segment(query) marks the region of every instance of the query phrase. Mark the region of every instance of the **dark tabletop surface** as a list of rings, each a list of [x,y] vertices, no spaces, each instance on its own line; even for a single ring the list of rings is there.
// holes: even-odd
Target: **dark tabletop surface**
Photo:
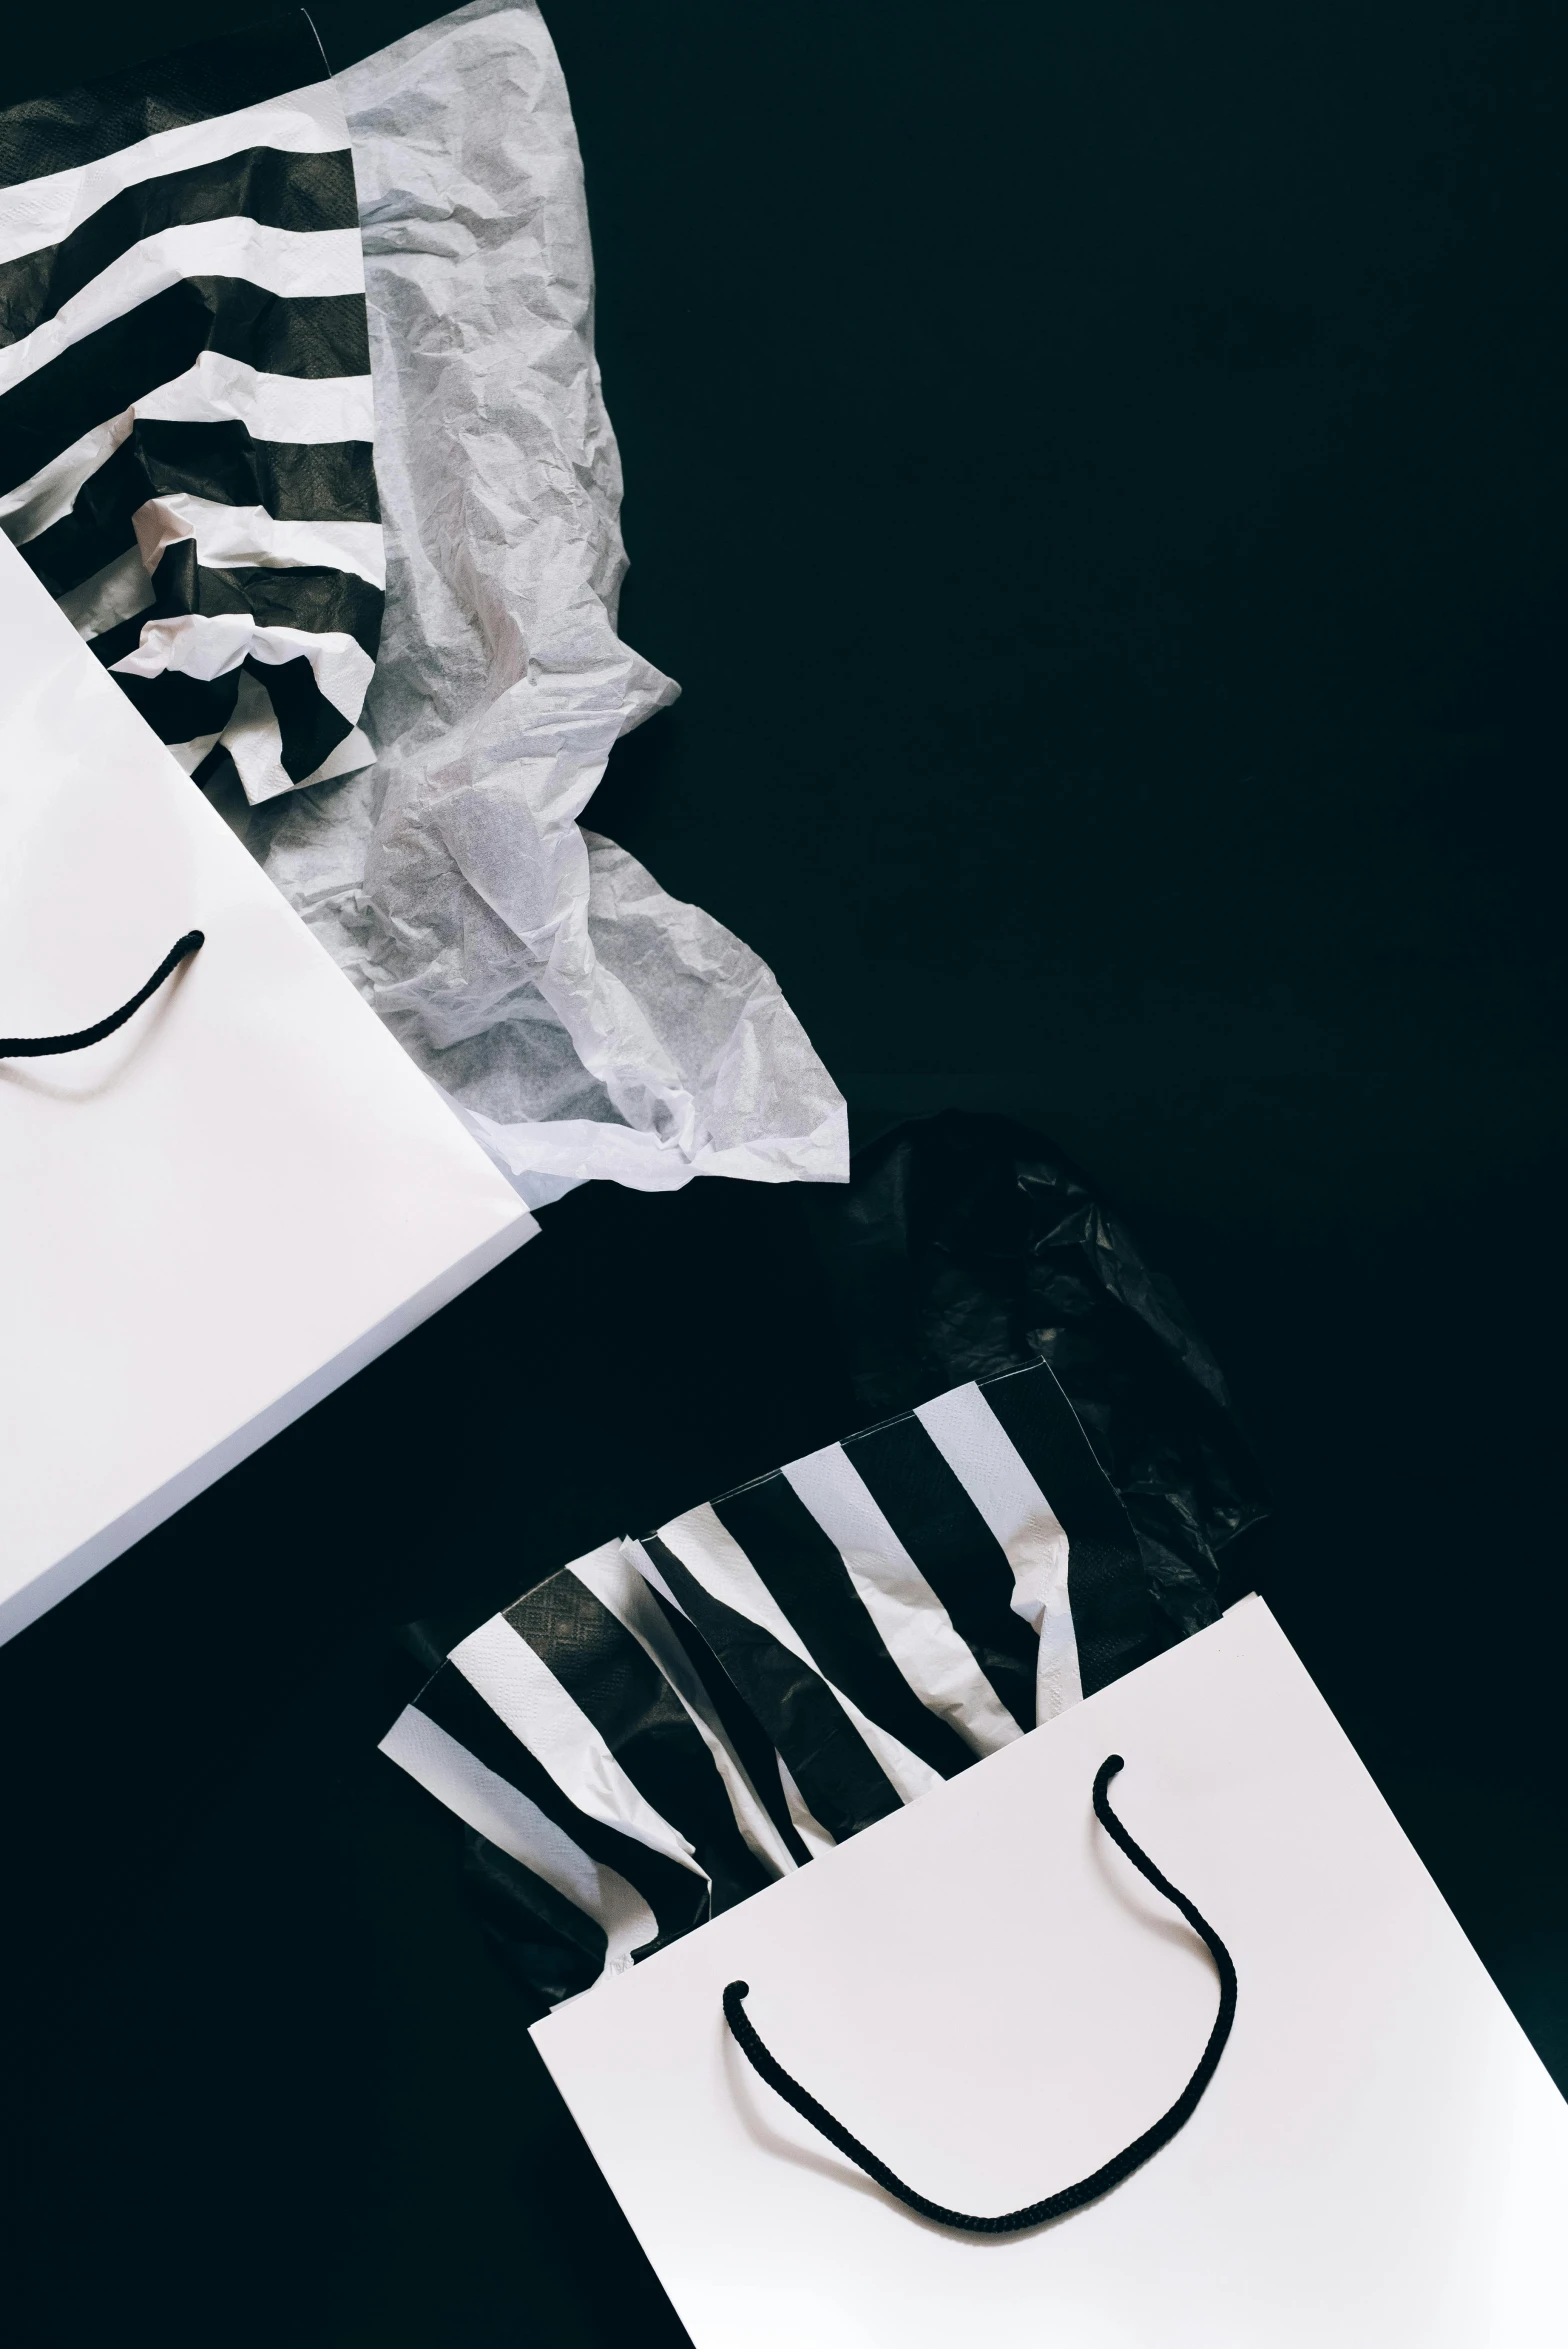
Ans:
[[[839,0],[552,0],[587,167],[598,266],[600,355],[628,478],[626,635],[685,685],[685,699],[616,752],[592,819],[767,956],[850,1101],[857,1133],[948,1103],[1027,1116],[1094,1172],[1184,1291],[1226,1366],[1276,1487],[1277,1517],[1228,1554],[1232,1590],[1263,1589],[1546,2062],[1568,2084],[1568,1838],[1564,1802],[1563,1325],[1568,1314],[1561,901],[1567,514],[1560,129],[1568,16],[1508,0],[1320,0],[1312,7]],[[852,1416],[794,1193],[708,1181],[661,1199],[596,1187],[547,1212],[541,1239],[0,1654],[6,2056],[3,2319],[15,2342],[545,2349],[685,2339],[531,2052],[523,2009],[460,1901],[455,1823],[373,1750],[401,1686],[392,1628],[416,1615],[482,1613],[573,1553],[846,1431]],[[12,17],[0,101],[52,88],[246,18],[185,0],[142,11],[88,4]],[[327,0],[316,12],[333,61],[346,64],[429,11]]]

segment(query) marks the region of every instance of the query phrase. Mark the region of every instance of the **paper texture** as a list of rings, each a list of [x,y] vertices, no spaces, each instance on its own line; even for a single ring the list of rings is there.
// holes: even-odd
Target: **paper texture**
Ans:
[[[116,1035],[67,1057],[0,1061],[0,1272],[6,1339],[0,1350],[0,1638],[21,1628],[526,1239],[537,1227],[515,1195],[245,854],[10,545],[0,544],[0,1027],[13,1036],[70,1034],[127,1000],[180,935],[199,926],[206,944]]]
[[[660,1190],[707,1172],[770,1181],[847,1175],[844,1104],[764,964],[701,909],[672,900],[627,853],[577,827],[617,737],[675,698],[676,686],[618,640],[620,466],[592,352],[592,264],[581,168],[565,85],[538,9],[478,0],[341,75],[360,196],[388,570],[387,620],[364,721],[379,760],[365,775],[238,815],[243,835],[270,875],[534,1205],[593,1175]]]
[[[1559,2349],[1568,2299],[1568,2109],[1264,1604],[1255,1599],[1147,1665],[533,2027],[540,2050],[697,2349],[940,2349],[1017,2342],[1109,2349]],[[905,2180],[953,2209],[1011,2211],[1088,2175],[1153,2123],[1189,2078],[1217,2012],[1216,1972],[1201,1945],[1092,1822],[1089,1787],[1108,1754],[1126,1757],[1111,1797],[1130,1833],[1215,1925],[1240,1977],[1234,2032],[1201,2105],[1175,2139],[1110,2195],[1055,2224],[1009,2239],[968,2238],[916,2219],[855,2169],[750,2072],[721,2019],[725,1983],[749,1982],[748,2014],[777,2059]]]

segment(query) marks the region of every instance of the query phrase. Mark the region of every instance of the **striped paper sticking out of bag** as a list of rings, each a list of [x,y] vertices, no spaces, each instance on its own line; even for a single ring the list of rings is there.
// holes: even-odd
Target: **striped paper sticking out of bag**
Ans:
[[[562,1569],[464,1640],[393,1726],[381,1748],[465,1821],[482,1890],[509,1952],[540,1996],[555,2000],[618,1970],[918,1796],[1146,1659],[1156,1642],[1133,1530],[1053,1372],[1044,1364],[952,1392],[674,1519],[640,1541],[615,1541]]]
[[[264,31],[221,38],[96,84],[0,112],[0,525],[180,763],[201,777],[226,750],[252,803],[365,766],[374,755],[358,724],[380,635],[385,566],[372,454],[373,418],[362,257],[348,129],[314,35],[302,13]]]

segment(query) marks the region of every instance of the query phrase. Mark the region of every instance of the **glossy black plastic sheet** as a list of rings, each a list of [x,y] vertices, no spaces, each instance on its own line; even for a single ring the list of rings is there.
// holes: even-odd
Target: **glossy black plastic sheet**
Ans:
[[[1011,1119],[948,1111],[899,1126],[854,1155],[848,1191],[804,1193],[820,1253],[828,1271],[858,1404],[867,1418],[897,1414],[941,1387],[1044,1359],[1068,1395],[1135,1528],[1166,1645],[1214,1620],[1219,1610],[1218,1552],[1268,1511],[1267,1489],[1217,1363],[1171,1283],[1149,1266],[1132,1234],[1089,1178],[1047,1139]]]

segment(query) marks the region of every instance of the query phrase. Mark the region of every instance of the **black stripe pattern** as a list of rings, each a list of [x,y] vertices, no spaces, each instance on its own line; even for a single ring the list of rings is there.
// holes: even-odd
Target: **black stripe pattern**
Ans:
[[[699,1871],[689,1869],[575,1803],[522,1739],[514,1735],[450,1662],[419,1694],[417,1710],[469,1754],[486,1771],[517,1789],[564,1837],[601,1868],[612,1871],[642,1897],[655,1929],[636,1954],[647,1955],[712,1914],[710,1887]],[[603,1923],[584,1907],[583,1911],[603,1934]]]
[[[770,1740],[811,1816],[835,1843],[897,1809],[901,1800],[832,1687],[809,1663],[742,1612],[715,1598],[657,1537],[648,1537],[642,1547],[679,1607],[703,1637]]]
[[[913,1416],[906,1416],[851,1440],[844,1447],[875,1500],[896,1527],[920,1571],[944,1604],[955,1627],[1022,1731],[1035,1726],[1038,1638],[1012,1609],[1013,1579],[1004,1551],[952,1469]]]
[[[726,1908],[770,1879],[760,1861],[747,1848],[708,1752],[688,1712],[653,1658],[570,1569],[564,1569],[506,1611],[501,1619],[542,1658],[608,1749],[663,1818],[674,1823],[701,1859],[715,1910]]]
[[[255,29],[188,46],[159,59],[50,96],[23,101],[6,112],[0,150],[0,189],[88,166],[147,139],[200,121],[250,109],[321,76],[320,51],[302,53],[299,21],[286,16]]]
[[[159,736],[201,777],[227,752],[252,802],[367,764],[373,753],[357,726],[379,641],[385,573],[373,462],[368,337],[353,169],[346,123],[304,14],[0,115],[0,522]]]
[[[390,1732],[383,1748],[466,1821],[471,1877],[496,1942],[542,2000],[570,1995],[900,1807],[1147,1658],[1158,1646],[1134,1533],[1052,1371],[1042,1364],[953,1392],[674,1519],[640,1541],[615,1542],[558,1572],[464,1641]]]
[[[164,230],[197,222],[242,217],[269,227],[301,232],[343,228],[356,220],[354,178],[349,153],[285,156],[272,149],[254,148],[124,188],[60,241],[0,263],[0,348],[26,337],[133,247]]]

